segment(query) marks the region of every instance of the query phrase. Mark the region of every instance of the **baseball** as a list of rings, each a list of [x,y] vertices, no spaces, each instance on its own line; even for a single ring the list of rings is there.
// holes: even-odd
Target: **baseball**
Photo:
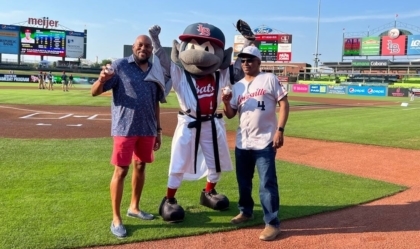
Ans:
[[[229,87],[225,87],[223,90],[223,92],[225,95],[229,95],[232,91]]]
[[[107,66],[104,71],[105,71],[106,74],[113,74],[114,73],[114,69],[110,66]]]

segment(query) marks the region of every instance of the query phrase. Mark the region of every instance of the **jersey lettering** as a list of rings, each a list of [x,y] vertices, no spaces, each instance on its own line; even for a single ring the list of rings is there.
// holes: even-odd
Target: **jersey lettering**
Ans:
[[[265,106],[264,101],[258,101],[258,107],[261,107],[261,110],[264,111],[265,111]]]
[[[259,96],[263,96],[267,91],[263,89],[258,89],[254,92],[245,94],[243,96],[241,95],[238,96],[238,102],[237,100],[238,105],[242,104],[243,103],[247,100],[251,98]]]
[[[215,93],[215,80],[213,76],[209,75],[202,78],[196,79],[196,88],[199,105],[201,112],[202,115],[208,115],[213,114],[213,101]]]

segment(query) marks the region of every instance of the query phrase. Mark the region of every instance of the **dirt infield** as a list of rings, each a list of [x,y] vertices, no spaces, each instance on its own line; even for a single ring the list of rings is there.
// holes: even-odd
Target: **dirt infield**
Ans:
[[[319,168],[386,181],[409,186],[409,190],[371,203],[341,210],[299,219],[283,221],[282,226],[282,233],[278,240],[271,242],[262,242],[257,239],[263,226],[239,229],[235,231],[172,239],[96,248],[105,249],[151,248],[155,249],[164,248],[176,249],[181,248],[207,249],[242,248],[383,248],[419,248],[420,234],[420,162],[420,151],[398,149],[343,143],[320,141],[285,137],[285,146],[278,152],[278,159],[299,163]],[[62,138],[105,137],[110,135],[110,107],[31,106],[23,105],[0,105],[0,137],[19,138]],[[292,111],[315,109],[342,108],[349,106],[358,106],[392,104],[381,101],[342,100],[322,98],[290,97],[293,100],[319,103],[319,105],[293,107]],[[162,122],[165,135],[172,136],[176,123],[176,109],[162,109]],[[231,149],[234,145],[234,134],[229,131],[228,136]],[[357,151],[357,158],[352,154]]]

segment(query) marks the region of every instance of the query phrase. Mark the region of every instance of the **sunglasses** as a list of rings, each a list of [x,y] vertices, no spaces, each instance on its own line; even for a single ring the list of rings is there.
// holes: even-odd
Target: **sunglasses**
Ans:
[[[246,59],[241,59],[241,63],[252,63],[253,62],[255,58],[250,58]]]

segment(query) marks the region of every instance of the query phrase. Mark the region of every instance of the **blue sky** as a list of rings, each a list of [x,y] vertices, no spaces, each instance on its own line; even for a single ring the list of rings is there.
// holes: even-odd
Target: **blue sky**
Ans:
[[[147,33],[149,27],[157,23],[163,28],[160,37],[163,46],[172,46],[172,40],[177,39],[187,25],[197,22],[206,22],[217,26],[224,32],[228,46],[233,46],[234,35],[238,34],[233,25],[239,19],[245,20],[254,28],[265,25],[279,32],[289,33],[293,35],[292,54],[292,62],[305,62],[313,64],[315,50],[318,9],[318,0],[285,0],[237,1],[217,0],[200,2],[196,0],[169,1],[157,0],[152,1],[130,0],[109,1],[78,0],[60,1],[45,0],[41,1],[16,0],[3,3],[0,10],[0,24],[15,24],[22,25],[30,17],[40,18],[47,16],[53,20],[58,20],[62,28],[66,28],[76,31],[88,30],[87,58],[93,61],[98,57],[99,61],[110,58],[119,58],[123,56],[123,44],[131,45],[138,35]],[[353,0],[349,1],[335,0],[322,0],[319,37],[319,50],[321,63],[341,60],[343,27],[348,32],[354,32],[371,30],[394,21],[395,15],[398,14],[398,21],[420,27],[420,7],[417,1],[411,0],[390,1],[378,0]],[[39,60],[39,56],[34,56],[32,60]],[[54,60],[51,56],[46,59]]]

